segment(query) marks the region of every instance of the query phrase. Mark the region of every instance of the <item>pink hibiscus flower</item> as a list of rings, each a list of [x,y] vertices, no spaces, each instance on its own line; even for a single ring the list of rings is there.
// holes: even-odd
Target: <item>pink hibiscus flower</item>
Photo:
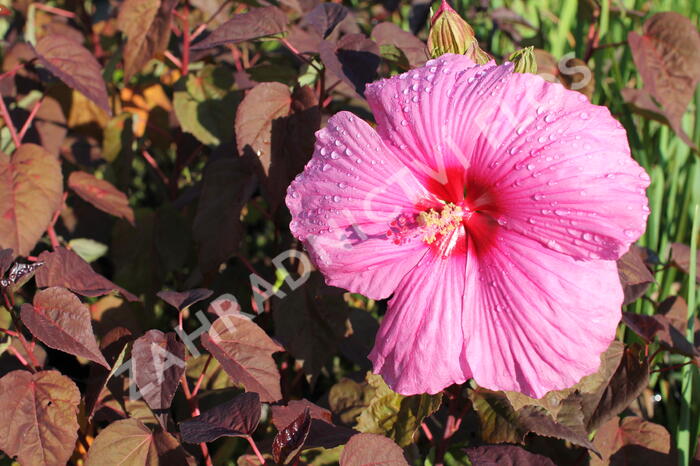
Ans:
[[[540,397],[550,390],[567,388],[598,369],[601,354],[615,337],[623,296],[615,262],[644,231],[648,209],[645,191],[650,178],[631,157],[624,129],[605,108],[591,104],[585,96],[531,74],[515,74],[512,64],[478,66],[464,56],[446,55],[415,70],[369,85],[365,93],[377,122],[376,130],[349,112],[338,112],[318,134],[313,158],[289,187],[286,202],[292,214],[291,232],[304,243],[328,283],[378,300],[392,296],[370,355],[374,368],[394,390],[402,394],[433,393],[472,377],[481,386]]]

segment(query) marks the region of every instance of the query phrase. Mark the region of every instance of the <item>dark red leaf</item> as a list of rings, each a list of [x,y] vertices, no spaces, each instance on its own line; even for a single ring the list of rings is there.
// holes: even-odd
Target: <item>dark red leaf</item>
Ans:
[[[79,195],[84,200],[101,210],[117,217],[127,219],[133,226],[134,222],[134,214],[132,209],[129,205],[129,201],[126,195],[117,189],[110,183],[85,172],[75,171],[69,176],[68,183],[69,187]]]
[[[47,34],[40,38],[35,47],[38,61],[56,76],[70,87],[80,92],[108,114],[111,114],[108,96],[100,65],[93,54],[69,36],[60,34]]]
[[[272,449],[273,460],[279,464],[289,464],[295,460],[303,448],[309,433],[311,422],[310,410],[307,408],[291,423],[277,434],[273,440]]]
[[[409,32],[405,31],[395,24],[388,22],[384,22],[375,26],[372,31],[371,37],[380,47],[384,45],[392,45],[403,51],[411,67],[416,67],[423,65],[429,57],[427,47],[425,43]]]
[[[692,357],[699,357],[700,353],[678,328],[673,326],[670,320],[665,315],[642,315],[624,311],[622,319],[625,324],[636,333],[648,342],[658,339],[662,347],[670,351]]]
[[[633,345],[624,349],[620,364],[602,393],[601,396],[587,422],[587,430],[592,431],[608,420],[621,412],[647,387],[649,375],[649,361],[644,355],[643,349],[638,345]]]
[[[129,301],[134,301],[138,299],[132,294],[93,271],[89,264],[72,251],[59,247],[53,252],[44,251],[39,255],[39,260],[44,262],[44,266],[38,270],[36,277],[37,287],[44,287],[61,286],[81,295],[89,297],[95,297],[104,295],[116,290]]]
[[[690,268],[690,246],[680,243],[671,243],[671,256],[670,260],[673,265],[683,271],[684,273],[689,274]],[[700,250],[697,253],[697,263],[700,264]],[[700,284],[700,272],[696,277],[696,281]]]
[[[0,379],[0,410],[3,414],[3,420],[0,424],[0,447],[9,457],[16,457],[21,464],[36,466],[53,466],[66,464],[71,456],[78,436],[78,425],[77,416],[80,399],[80,392],[75,384],[67,377],[56,371],[44,371],[33,374],[28,371],[12,371]]]
[[[512,445],[485,445],[481,446],[469,448],[465,450],[473,466],[556,466],[552,460],[544,456],[532,453],[520,447]]]
[[[204,171],[202,189],[193,226],[194,239],[199,245],[199,263],[201,270],[205,273],[216,269],[238,251],[243,234],[243,226],[240,219],[241,210],[249,199],[256,185],[254,170],[248,158],[229,156],[210,161]]]
[[[163,411],[169,409],[181,378],[185,371],[185,345],[179,340],[174,332],[164,333],[158,330],[151,330],[135,341],[131,352],[133,376],[141,394],[152,410],[157,411]]]
[[[168,291],[162,291],[157,294],[162,300],[174,307],[179,311],[181,311],[188,308],[194,304],[210,297],[213,293],[213,291],[208,289],[198,288],[200,289],[194,289],[182,292]]]
[[[15,253],[21,256],[27,256],[45,231],[57,209],[61,206],[63,187],[63,179],[59,160],[40,146],[33,144],[23,144],[10,157],[0,152],[0,248],[13,248]]]
[[[129,81],[133,75],[140,71],[147,62],[161,52],[166,49],[170,37],[172,18],[172,11],[178,0],[126,0],[120,5],[117,26],[128,37],[124,50],[124,65],[125,81]]]
[[[6,278],[0,279],[0,287],[8,288],[13,292],[15,290],[20,288],[34,276],[38,268],[39,268],[45,264],[40,261],[30,263],[14,263],[8,273]]]
[[[216,29],[207,37],[203,40],[192,45],[192,50],[201,50],[210,48],[229,43],[233,44],[245,41],[256,39],[281,33],[285,31],[288,23],[287,17],[282,11],[275,7],[252,8],[248,13],[236,15]]]
[[[409,466],[402,449],[390,439],[381,435],[366,433],[363,433],[353,436],[344,448],[340,458],[340,466],[368,466],[380,464],[384,466]]]
[[[90,312],[86,306],[73,294],[64,288],[53,287],[37,292],[34,297],[33,304],[24,303],[21,308],[21,320],[31,332],[35,336],[49,347],[91,360],[107,368],[110,367],[99,349],[92,327]]]
[[[375,80],[377,76],[377,69],[381,61],[379,48],[376,43],[362,34],[349,34],[344,36],[336,43],[328,41],[323,41],[320,46],[320,56],[323,63],[328,70],[339,79],[343,81],[356,91],[360,96],[364,96],[364,90],[367,84]]]
[[[219,362],[232,379],[234,383],[243,385],[246,390],[259,393],[262,402],[271,402],[279,400],[282,396],[280,388],[280,376],[274,360],[271,354],[284,350],[276,343],[258,326],[245,316],[237,314],[226,314],[215,321],[207,334],[202,335],[202,344]]]
[[[12,263],[15,256],[12,249],[2,249],[0,252],[0,278],[4,277],[5,273]]]
[[[285,406],[272,406],[272,422],[278,430],[282,430],[288,425],[292,423],[301,413],[308,409],[311,416],[311,425],[306,443],[306,446],[310,448],[320,447],[327,448],[333,448],[339,445],[345,444],[358,431],[342,426],[333,425],[331,412],[312,403],[307,400],[292,400]]]
[[[96,364],[91,364],[84,401],[85,405],[85,411],[88,418],[92,418],[93,415],[103,389],[110,377],[111,370]],[[125,346],[133,340],[133,336],[129,330],[123,327],[113,327],[103,338],[100,343],[100,349],[110,367],[113,367],[117,361]]]
[[[591,457],[590,466],[599,466],[608,465],[615,466],[640,465],[647,464],[657,466],[669,466],[677,464],[677,460],[673,459],[670,453],[670,436],[668,431],[662,426],[635,416],[622,418],[614,417],[600,427],[596,433],[594,444],[601,452],[603,456],[601,459]]]
[[[617,261],[619,278],[623,287],[624,295],[624,300],[623,305],[630,304],[640,297],[644,295],[650,284],[654,282],[654,278],[647,266],[644,260],[643,250],[636,245],[632,245],[626,254],[625,254]]]
[[[644,84],[643,90],[626,89],[623,95],[626,101],[643,110],[662,114],[677,134],[690,146],[695,146],[681,127],[681,119],[694,94],[696,86],[700,80],[700,35],[694,23],[681,14],[673,12],[664,12],[655,14],[645,22],[643,36],[633,31],[627,35],[634,61],[638,68]]]
[[[184,442],[192,443],[211,442],[223,436],[237,437],[251,435],[257,427],[260,419],[261,411],[260,399],[258,393],[244,393],[231,400],[206,411],[200,415],[180,423],[180,431]]]
[[[336,3],[322,3],[318,5],[303,18],[303,23],[310,25],[317,33],[325,39],[330,35],[338,24],[348,15],[348,8]]]

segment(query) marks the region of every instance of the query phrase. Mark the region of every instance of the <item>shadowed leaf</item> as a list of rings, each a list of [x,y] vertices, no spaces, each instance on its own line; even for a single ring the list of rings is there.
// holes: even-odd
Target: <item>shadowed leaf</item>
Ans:
[[[119,8],[119,15],[117,19],[117,26],[128,38],[123,52],[125,81],[129,81],[133,75],[140,71],[147,62],[167,47],[171,31],[172,11],[178,0],[125,0]]]
[[[649,374],[649,361],[644,355],[643,349],[637,345],[625,348],[620,364],[602,393],[599,401],[595,404],[595,408],[587,421],[587,430],[592,431],[612,417],[623,411],[633,400],[639,396],[643,389],[647,386]]]
[[[35,50],[39,62],[58,78],[72,88],[80,92],[110,115],[111,113],[106,86],[102,74],[101,66],[92,53],[72,38],[62,34],[46,34],[38,40]]]
[[[595,81],[592,73],[585,62],[577,58],[562,59],[558,60],[547,51],[540,49],[535,49],[534,51],[537,68],[537,74],[547,81],[554,82],[559,82],[567,88],[573,90],[580,92],[585,95],[590,99],[595,91]]]
[[[39,256],[39,260],[44,262],[44,266],[37,271],[36,280],[38,288],[58,286],[67,288],[78,294],[89,297],[95,297],[104,295],[116,290],[129,301],[134,301],[138,298],[94,271],[89,264],[72,251],[59,247],[53,252],[44,251]]]
[[[288,116],[291,106],[292,98],[288,87],[281,83],[270,82],[259,84],[247,93],[237,110],[235,124],[236,141],[239,154],[249,154],[259,159],[265,175],[269,174],[272,161],[272,129],[273,121]]]
[[[180,466],[195,465],[194,461],[185,451],[176,439],[171,435],[157,427],[154,433],[140,421],[136,419],[125,419],[114,422],[101,431],[95,439],[88,452],[86,466],[109,466],[116,465],[153,466]]]
[[[213,291],[208,289],[199,288],[182,292],[168,291],[162,291],[157,294],[162,300],[174,307],[179,311],[181,311],[188,308],[194,304],[210,297],[213,293]]]
[[[700,79],[700,35],[695,25],[689,19],[678,13],[672,12],[656,13],[645,22],[642,36],[632,30],[628,35],[628,42],[631,49],[634,61],[638,68],[644,86],[641,90],[629,89],[624,90],[623,95],[626,101],[643,110],[662,114],[677,134],[690,146],[695,146],[681,127],[681,119],[694,94],[697,84]]]
[[[633,244],[626,254],[625,254],[617,261],[618,267],[618,272],[624,293],[624,300],[623,305],[630,304],[640,297],[644,295],[650,284],[654,282],[654,277],[646,266],[641,248]]]
[[[392,45],[396,47],[404,53],[411,67],[417,67],[422,65],[428,60],[428,51],[425,43],[409,32],[405,31],[393,23],[388,22],[384,22],[377,25],[372,29],[371,38],[381,47],[387,45]]]
[[[409,466],[405,458],[402,449],[390,439],[380,435],[365,433],[354,435],[344,448],[340,460],[340,466],[367,466],[380,464],[390,466]]]
[[[247,159],[229,156],[210,161],[204,170],[203,185],[193,225],[193,237],[199,245],[199,266],[204,273],[217,269],[221,263],[227,260],[238,251],[243,234],[243,228],[240,217],[242,209],[249,199],[256,185],[256,179],[251,165]]]
[[[164,333],[158,330],[151,330],[134,341],[132,352],[133,376],[141,394],[151,409],[158,413],[169,409],[181,378],[185,371],[185,344],[178,340],[174,332]]]
[[[325,39],[332,33],[335,28],[348,14],[348,9],[340,4],[334,3],[322,3],[317,6],[305,16],[303,22],[309,25],[321,36]]]
[[[25,303],[21,308],[21,317],[22,321],[32,333],[36,337],[49,347],[91,360],[107,368],[110,367],[100,351],[93,332],[90,313],[87,307],[81,302],[79,298],[64,288],[54,287],[36,292],[32,304]]]
[[[131,332],[127,329],[123,327],[113,327],[102,339],[100,343],[100,350],[108,364],[110,368],[106,368],[100,365],[94,364],[90,364],[90,374],[87,381],[87,386],[84,400],[85,406],[85,411],[88,418],[92,418],[100,397],[102,391],[112,374],[112,370],[119,361],[119,358],[125,356],[125,350],[127,346],[133,339]]]
[[[680,243],[671,243],[671,256],[670,260],[673,265],[685,273],[689,275],[690,255],[690,246]],[[700,275],[696,279],[700,284]],[[700,252],[698,252],[698,259],[700,259]]]
[[[442,394],[430,395],[426,394],[409,396],[404,396],[394,392],[389,388],[380,376],[368,373],[367,381],[375,390],[367,408],[360,414],[356,428],[360,432],[383,434],[389,437],[401,446],[406,446],[413,442],[413,435],[420,425],[424,418],[431,415],[440,407],[442,400]]]
[[[5,273],[11,265],[14,258],[14,254],[12,249],[2,249],[0,252],[0,278],[4,277]]]
[[[307,407],[296,419],[287,426],[278,432],[273,441],[272,448],[272,453],[274,461],[279,464],[288,464],[294,462],[303,448],[309,433],[311,422],[310,410]]]
[[[262,402],[271,402],[279,400],[282,396],[280,389],[280,376],[271,354],[284,350],[267,335],[262,329],[248,318],[242,315],[232,314],[226,314],[216,320],[207,333],[202,336],[202,344],[219,362],[235,383],[243,385],[245,390],[259,393]]]
[[[63,181],[60,164],[57,158],[38,145],[32,144],[23,144],[10,156],[0,153],[0,247],[13,249],[17,255],[25,256],[29,254],[48,226],[54,213],[61,205],[63,186]]]
[[[66,464],[71,456],[78,436],[78,425],[77,416],[80,393],[75,384],[67,377],[56,371],[44,371],[33,374],[26,371],[13,371],[0,379],[0,409],[5,417],[0,424],[0,449],[11,457],[17,456],[19,463],[36,466],[56,466]]]
[[[258,393],[244,393],[229,401],[218,405],[193,418],[180,423],[180,431],[182,435],[183,441],[190,443],[211,442],[223,436],[237,437],[251,435],[257,427],[260,419],[261,411],[260,399]]]
[[[373,41],[362,34],[347,34],[336,43],[325,40],[320,45],[320,57],[324,65],[331,73],[354,89],[360,96],[364,96],[364,90],[367,84],[375,80],[377,76],[377,69],[381,61],[379,46]]]
[[[628,312],[624,312],[622,319],[625,324],[642,338],[648,342],[653,342],[657,337],[662,347],[670,351],[692,357],[699,357],[700,353],[678,328],[673,326],[669,319],[663,315],[645,315]]]
[[[302,412],[308,409],[311,416],[311,425],[306,443],[307,448],[321,447],[326,448],[332,448],[346,443],[357,431],[346,427],[333,425],[331,412],[316,405],[304,399],[291,401],[285,406],[272,406],[272,422],[278,430],[282,430],[288,425],[292,423]]]
[[[609,465],[614,466],[652,464],[656,466],[670,466],[676,463],[669,454],[670,450],[670,436],[667,430],[662,426],[645,420],[639,417],[633,416],[622,419],[614,417],[600,427],[597,432],[593,443],[602,453],[602,459],[591,457],[590,466],[597,466]]]
[[[343,290],[325,285],[323,277],[315,271],[311,276],[308,282],[293,291],[273,308],[273,316],[275,327],[275,335],[295,358],[303,361],[303,371],[311,377],[312,383],[323,367],[337,351],[339,341],[343,338],[346,329],[345,322],[349,311],[343,297]]]
[[[68,183],[69,187],[79,195],[84,200],[88,202],[97,208],[107,213],[128,220],[133,226],[134,222],[134,214],[126,195],[117,189],[110,183],[85,172],[75,171],[69,176]]]
[[[520,447],[512,445],[484,445],[482,446],[468,448],[465,450],[468,456],[472,466],[555,466],[554,462],[545,456],[532,453]]]
[[[192,50],[202,50],[226,44],[232,44],[278,34],[284,32],[288,23],[286,15],[279,9],[275,7],[264,7],[262,8],[255,8],[246,13],[237,15],[232,18],[220,26],[207,37],[203,40],[192,45]]]

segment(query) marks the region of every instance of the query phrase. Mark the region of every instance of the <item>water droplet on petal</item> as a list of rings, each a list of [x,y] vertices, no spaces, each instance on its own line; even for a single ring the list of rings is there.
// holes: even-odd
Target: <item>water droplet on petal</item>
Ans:
[[[322,172],[323,170],[324,172],[330,170],[332,168],[330,164],[324,164],[322,168]]]
[[[336,185],[341,189],[345,189],[347,186],[347,184],[343,182],[340,182]]]
[[[581,112],[579,116],[580,116],[580,118],[584,120],[588,120],[590,117],[588,113],[586,112]]]
[[[549,114],[545,116],[544,121],[548,123],[555,121],[556,118],[554,114]]]
[[[337,152],[333,151],[332,151],[330,155],[330,158],[335,160],[339,158],[339,154]]]

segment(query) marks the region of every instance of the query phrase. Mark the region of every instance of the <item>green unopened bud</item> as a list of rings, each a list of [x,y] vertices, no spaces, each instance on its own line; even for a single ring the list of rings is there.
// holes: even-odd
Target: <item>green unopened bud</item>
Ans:
[[[446,53],[461,54],[465,54],[475,40],[474,32],[470,25],[460,17],[458,13],[448,4],[446,0],[442,0],[441,6],[434,15],[431,21],[431,26],[428,39],[428,47],[432,57],[436,57]]]
[[[534,47],[530,46],[512,53],[508,58],[509,61],[513,62],[514,66],[514,71],[518,73],[529,73],[536,74],[538,69],[534,52]]]

